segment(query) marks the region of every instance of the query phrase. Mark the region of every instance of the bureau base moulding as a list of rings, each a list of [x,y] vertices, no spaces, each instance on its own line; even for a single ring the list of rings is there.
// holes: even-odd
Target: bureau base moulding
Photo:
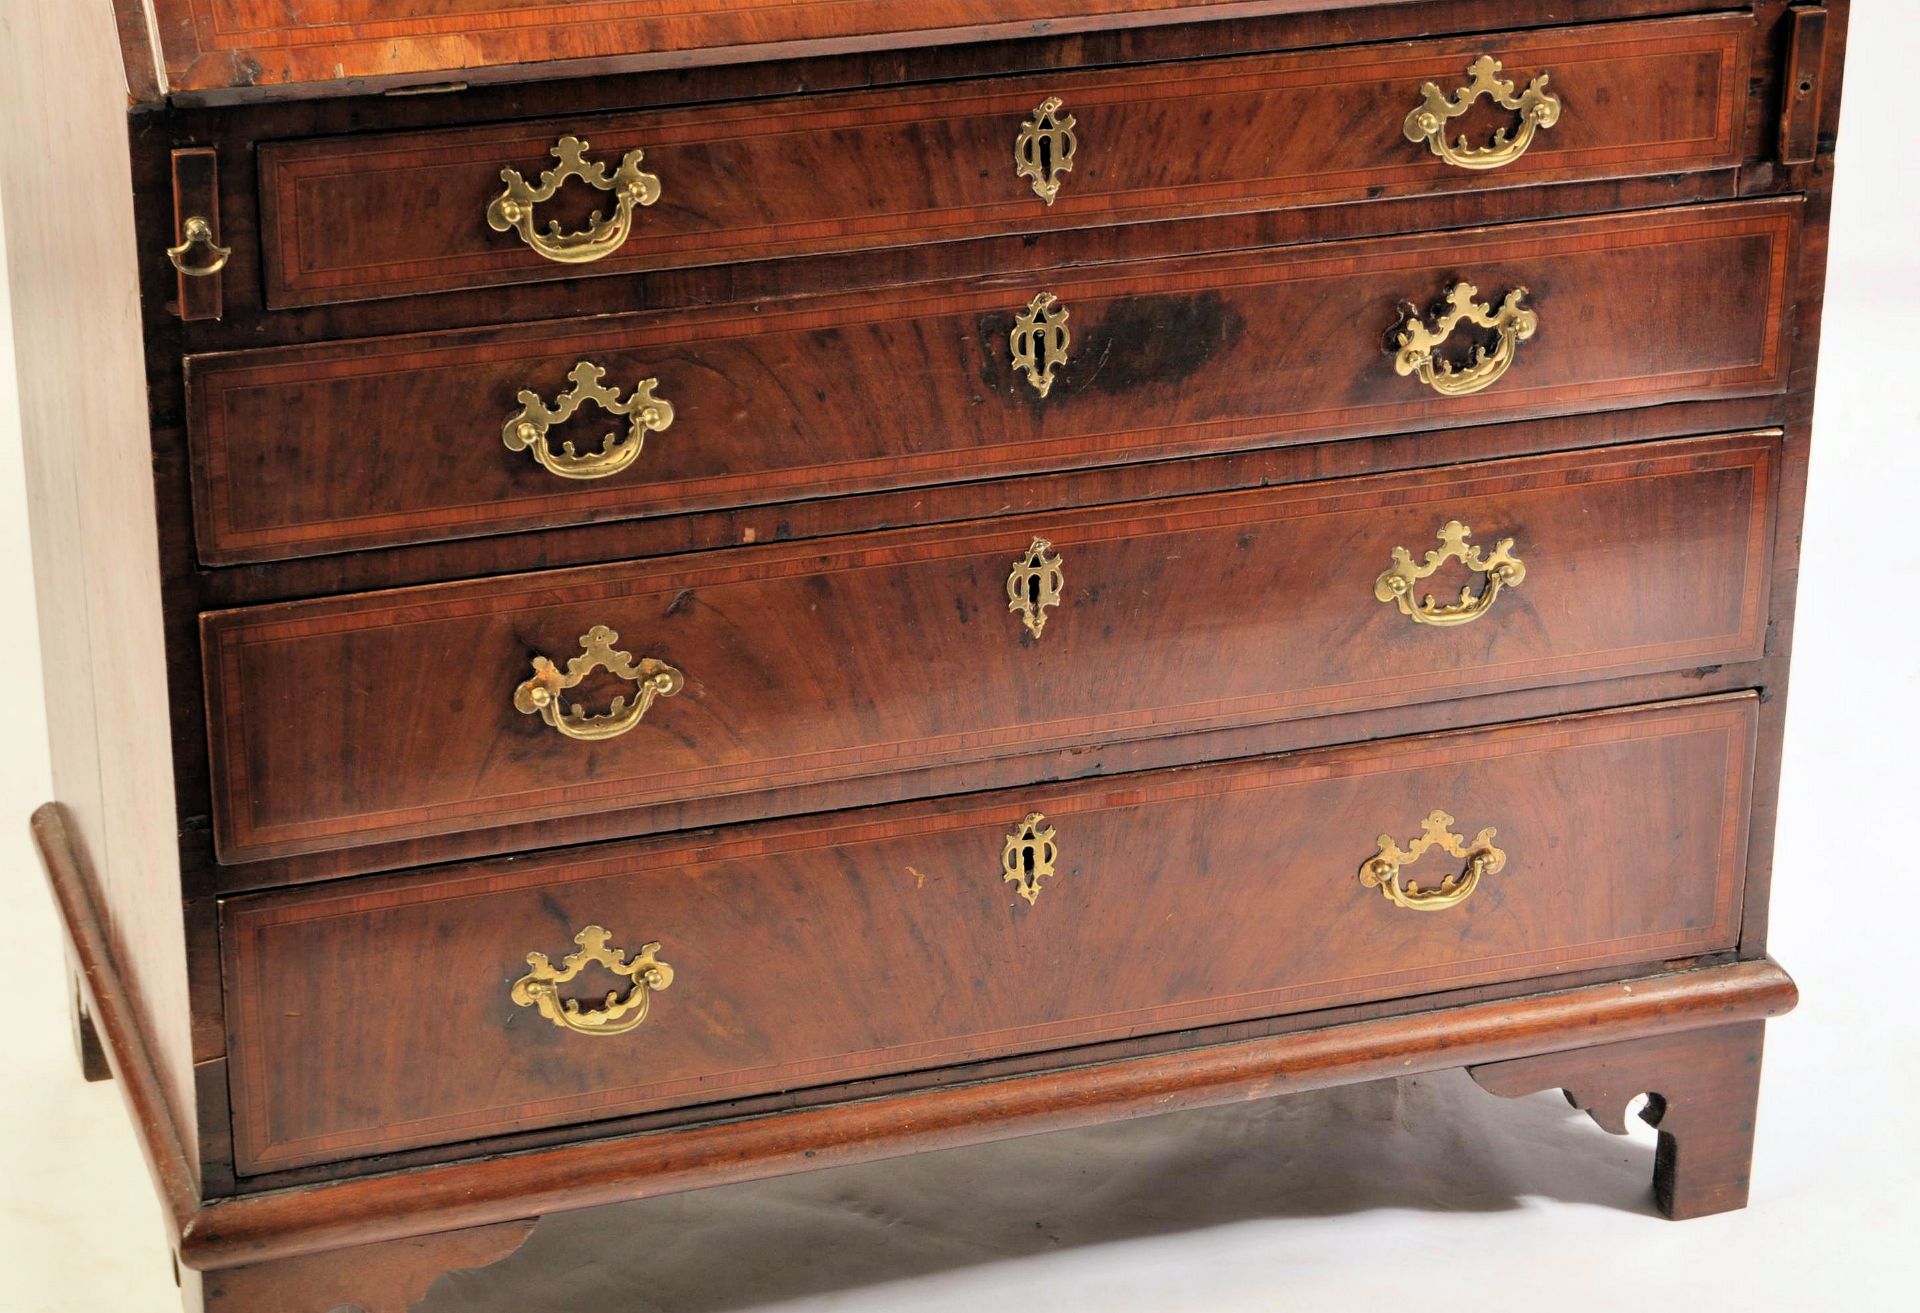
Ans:
[[[375,1313],[402,1313],[440,1272],[495,1263],[518,1248],[542,1216],[706,1187],[1166,1112],[1463,1067],[1491,1093],[1513,1096],[1561,1085],[1606,1128],[1624,1133],[1623,1110],[1637,1094],[1650,1094],[1649,1118],[1661,1131],[1653,1184],[1662,1210],[1676,1219],[1739,1207],[1745,1202],[1763,1021],[1790,1011],[1798,996],[1791,978],[1771,959],[1708,965],[1507,1000],[1479,1003],[756,1117],[254,1194],[202,1202],[97,914],[93,884],[74,857],[59,807],[50,803],[33,817],[33,838],[71,939],[85,1036],[96,1037],[135,1114],[141,1143],[175,1229],[175,1246],[207,1309],[328,1313],[344,1303]]]

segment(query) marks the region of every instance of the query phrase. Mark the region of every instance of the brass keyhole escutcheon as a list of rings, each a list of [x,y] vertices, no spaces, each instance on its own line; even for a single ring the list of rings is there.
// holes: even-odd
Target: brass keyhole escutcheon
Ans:
[[[1048,619],[1047,611],[1060,605],[1064,583],[1062,558],[1053,553],[1051,542],[1037,536],[1023,555],[1016,559],[1007,583],[1009,610],[1020,614],[1024,626],[1036,640],[1041,637]]]
[[[1016,894],[1033,906],[1042,891],[1042,882],[1055,874],[1055,865],[1059,856],[1055,829],[1046,825],[1045,814],[1034,812],[1027,815],[1006,838],[1002,858],[1004,881],[1016,885]]]
[[[1051,292],[1042,292],[1035,295],[1026,309],[1018,316],[1010,337],[1013,365],[1044,399],[1050,392],[1056,371],[1067,363],[1071,337],[1067,324],[1069,312]]]
[[[1075,134],[1076,120],[1073,116],[1060,114],[1064,103],[1057,97],[1047,97],[1031,114],[1023,124],[1015,146],[1015,158],[1018,176],[1029,180],[1033,190],[1050,208],[1053,204],[1061,187],[1061,175],[1072,170],[1078,143]]]

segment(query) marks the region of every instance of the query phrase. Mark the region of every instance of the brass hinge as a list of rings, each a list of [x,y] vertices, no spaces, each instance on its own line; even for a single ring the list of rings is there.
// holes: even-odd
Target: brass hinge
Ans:
[[[1783,89],[1783,110],[1780,125],[1780,161],[1785,164],[1807,164],[1817,158],[1824,90],[1822,76],[1827,49],[1828,11],[1824,6],[1805,6],[1790,10],[1787,60]]]

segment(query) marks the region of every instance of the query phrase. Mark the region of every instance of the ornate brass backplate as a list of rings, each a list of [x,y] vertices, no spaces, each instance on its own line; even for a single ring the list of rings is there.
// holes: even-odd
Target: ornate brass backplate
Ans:
[[[1040,104],[1023,124],[1015,146],[1015,158],[1018,176],[1030,180],[1033,190],[1049,207],[1053,204],[1061,185],[1061,175],[1072,170],[1078,142],[1075,135],[1076,119],[1070,115],[1062,115],[1063,102],[1057,97],[1049,97]]]
[[[563,264],[591,263],[612,254],[628,239],[635,208],[654,205],[661,193],[660,178],[639,168],[645,152],[637,148],[626,153],[618,169],[610,173],[605,162],[588,162],[584,156],[590,144],[574,136],[563,136],[551,152],[560,165],[541,174],[538,185],[529,185],[517,170],[505,167],[500,173],[506,189],[489,204],[486,219],[494,232],[516,232],[521,240],[543,258]],[[568,233],[561,230],[558,221],[549,221],[545,233],[535,227],[534,206],[552,199],[567,180],[577,180],[614,197],[615,209],[611,219],[596,209],[584,230]]]
[[[1060,604],[1064,584],[1062,559],[1053,552],[1049,540],[1036,537],[1023,555],[1016,559],[1007,582],[1009,610],[1020,614],[1025,627],[1036,640],[1041,636],[1047,623],[1047,611]]]
[[[1052,293],[1042,292],[1035,295],[1024,312],[1019,315],[1010,336],[1013,365],[1044,398],[1051,391],[1055,372],[1067,362],[1071,338],[1067,324],[1069,312]]]
[[[1379,601],[1394,603],[1417,624],[1447,628],[1467,624],[1488,613],[1503,588],[1517,586],[1525,580],[1526,566],[1511,553],[1513,538],[1499,539],[1490,555],[1467,543],[1471,530],[1458,520],[1446,523],[1437,534],[1442,546],[1425,554],[1423,566],[1414,565],[1410,551],[1396,546],[1391,553],[1392,565],[1376,579],[1375,594]],[[1470,585],[1463,587],[1457,603],[1440,605],[1432,594],[1419,598],[1415,586],[1433,575],[1449,560],[1459,560],[1467,569],[1485,576],[1485,585],[1477,597]]]
[[[655,956],[663,947],[657,942],[646,943],[631,960],[624,950],[609,948],[611,933],[599,925],[589,925],[574,937],[581,950],[567,955],[556,969],[545,954],[533,951],[526,956],[530,971],[511,986],[510,997],[518,1007],[534,1006],[553,1024],[574,1033],[592,1036],[609,1036],[631,1032],[647,1019],[653,994],[671,987],[674,970]],[[592,963],[633,982],[624,998],[616,991],[609,991],[598,1009],[588,1010],[576,999],[561,999],[559,990]]]
[[[681,691],[685,680],[680,671],[652,657],[637,660],[629,653],[615,648],[619,635],[606,626],[595,626],[582,638],[583,654],[569,660],[564,676],[546,656],[533,657],[534,675],[515,688],[514,706],[524,714],[539,714],[547,724],[567,737],[585,741],[605,740],[622,735],[637,726],[658,697],[670,697]],[[562,695],[599,668],[636,684],[636,695],[629,706],[625,695],[615,696],[606,715],[590,716],[579,703],[566,708]]]
[[[518,393],[521,409],[508,417],[502,429],[505,446],[512,451],[529,450],[538,464],[560,478],[590,480],[609,477],[626,469],[639,456],[648,432],[664,432],[675,420],[672,404],[654,394],[658,379],[643,379],[624,401],[617,390],[605,386],[606,369],[585,361],[576,364],[568,376],[573,386],[550,406],[531,390]],[[583,405],[590,402],[611,415],[629,420],[624,438],[614,433],[605,434],[599,451],[578,455],[572,441],[564,441],[557,453],[547,440],[550,429],[572,418]]]
[[[1425,818],[1422,834],[1403,851],[1389,833],[1378,836],[1378,852],[1360,866],[1360,879],[1366,888],[1378,888],[1390,902],[1412,911],[1440,911],[1460,905],[1475,892],[1483,876],[1497,873],[1505,867],[1506,854],[1492,844],[1497,832],[1492,826],[1479,831],[1470,844],[1452,829],[1456,819],[1442,810],[1435,810]],[[1448,874],[1436,888],[1423,890],[1415,881],[1402,879],[1403,871],[1435,847],[1468,865],[1460,874]]]
[[[1529,149],[1538,131],[1552,128],[1559,120],[1563,104],[1547,92],[1549,74],[1538,75],[1524,93],[1517,93],[1514,82],[1501,77],[1502,63],[1486,54],[1468,68],[1469,83],[1449,98],[1431,81],[1422,87],[1423,103],[1408,115],[1404,125],[1405,136],[1412,142],[1426,142],[1434,155],[1462,169],[1495,170],[1517,161]],[[1488,147],[1472,147],[1463,134],[1457,144],[1448,144],[1447,135],[1450,122],[1464,116],[1483,95],[1521,116],[1517,130],[1498,129]]]
[[[1031,905],[1035,904],[1042,890],[1042,881],[1054,875],[1058,854],[1055,829],[1046,825],[1046,817],[1038,811],[1027,815],[1006,838],[1002,859],[1004,880],[1017,886],[1016,892]]]
[[[1396,372],[1403,377],[1414,375],[1443,396],[1456,397],[1480,392],[1496,383],[1514,363],[1519,344],[1533,338],[1539,327],[1538,314],[1523,304],[1528,294],[1524,287],[1511,291],[1497,312],[1477,301],[1477,289],[1463,281],[1451,289],[1435,312],[1432,327],[1416,309],[1409,312],[1397,339]],[[1483,345],[1476,345],[1466,367],[1459,368],[1436,354],[1462,323],[1496,332],[1499,341],[1491,352]]]

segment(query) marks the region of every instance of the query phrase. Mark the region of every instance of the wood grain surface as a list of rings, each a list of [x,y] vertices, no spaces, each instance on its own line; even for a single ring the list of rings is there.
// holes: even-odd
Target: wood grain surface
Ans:
[[[1761,960],[1644,973],[1605,983],[1281,1034],[1198,1042],[1183,1049],[1094,1064],[1046,1066],[1016,1076],[828,1104],[778,1115],[718,1119],[705,1124],[505,1155],[487,1155],[416,1171],[376,1174],[213,1201],[191,1219],[182,1253],[192,1266],[220,1268],[464,1228],[800,1171],[1300,1091],[1774,1017],[1793,1009],[1797,988],[1777,963]]]
[[[79,1007],[132,1110],[185,1263],[188,1307],[305,1313],[405,1305],[439,1270],[503,1253],[538,1215],[785,1172],[1466,1062],[1502,1089],[1556,1082],[1614,1121],[1632,1086],[1660,1094],[1664,1202],[1686,1216],[1743,1200],[1761,1019],[1792,1006],[1793,985],[1767,958],[1767,907],[1848,4],[1676,0],[804,0],[748,7],[723,0],[131,0],[92,8],[27,0],[8,13],[3,161],[36,554],[59,801],[34,824],[73,953]],[[1418,819],[1372,819],[1390,776],[1455,790],[1521,766],[1506,748],[1410,766],[1411,734],[1497,747],[1510,735],[1700,710],[1729,707],[1752,772],[1715,771],[1705,729],[1554,746],[1494,819],[1514,863],[1447,924],[1368,895],[1329,822],[1412,839]],[[525,951],[565,952],[579,920],[610,906],[621,931],[666,909],[691,936],[654,1020],[662,1066],[571,1056],[561,1032],[499,1002]],[[619,260],[559,278],[479,219],[503,166],[536,172],[569,130],[604,157],[641,145],[668,187]],[[574,351],[606,354],[623,384],[658,373],[681,415],[624,482],[558,490],[503,460],[498,428],[520,387],[557,392]],[[578,749],[505,706],[535,651],[566,657],[595,622],[687,664],[693,684],[626,740]],[[1544,324],[1499,388],[1452,406],[1391,375],[1386,328],[1461,277],[1493,296],[1525,284]],[[1455,87],[1483,51],[1521,80],[1545,70],[1567,113],[1515,167],[1469,178],[1399,135],[1422,81]],[[1423,551],[1445,517],[1515,542],[1531,573],[1479,624],[1443,634],[1413,628],[1369,591],[1392,545]],[[1007,317],[1042,287],[1072,297],[1077,351],[1045,404],[1003,372]],[[1013,132],[1044,93],[1079,118],[1077,165],[1051,210],[1013,172]],[[997,880],[1000,836],[1033,807],[1064,823],[1062,871],[1030,909]],[[1036,644],[1004,609],[1004,573],[1038,532],[1066,552],[1067,593]],[[235,255],[216,284],[182,285],[163,253],[203,201]],[[1637,830],[1671,822],[1685,867],[1655,882],[1622,854]],[[834,977],[768,927],[814,919],[834,907]],[[1260,959],[1278,897],[1315,908],[1310,944]],[[1555,847],[1542,883],[1533,840],[1557,817],[1595,859],[1590,881]],[[174,151],[218,161],[194,207],[174,212]],[[396,1058],[431,1005],[459,1011],[471,1051],[438,1033]],[[917,1009],[870,984],[894,960],[922,987]],[[1049,974],[1028,933],[1050,922],[1073,958]],[[729,973],[757,948],[793,997]]]
[[[1510,977],[1697,954],[1733,945],[1752,752],[1754,699],[1699,703],[808,820],[720,835],[537,858],[324,891],[231,899],[225,906],[238,1165],[242,1172],[771,1089],[781,1089]],[[534,950],[558,960],[586,925],[603,924],[629,952],[657,940],[676,977],[631,1035],[584,1039],[511,1002],[507,988]],[[1457,909],[1423,914],[1396,907],[1357,878],[1383,830],[1410,845],[1436,807],[1454,814],[1463,837],[1494,825],[1508,862]],[[1002,875],[1003,842],[1035,810],[1058,835],[1059,863],[1030,907]],[[1427,886],[1462,869],[1444,853],[1408,869]],[[595,975],[569,991],[590,1007],[621,980]]]
[[[129,985],[126,1004],[139,1019],[174,1128],[191,1143],[197,1103],[170,736],[153,460],[146,413],[135,225],[119,39],[108,8],[54,0],[14,0],[0,19],[0,192],[4,192],[7,273],[32,557],[51,773],[71,853],[97,891],[105,935]],[[34,642],[31,614],[15,615],[17,646]],[[87,218],[76,223],[71,203],[87,196]],[[34,1006],[62,1007],[57,988]],[[38,682],[18,696],[40,698]]]
[[[149,96],[165,91],[207,102],[422,85],[453,78],[489,81],[534,72],[564,75],[813,56],[1160,25],[1207,19],[1399,7],[1411,0],[993,0],[792,0],[744,4],[736,0],[602,0],[588,4],[529,3],[525,0],[449,0],[426,12],[397,0],[328,0],[291,6],[270,0],[114,0],[122,22],[132,86]],[[150,23],[164,64],[164,85],[155,85]]]
[[[1750,15],[1720,15],[1487,37],[1320,50],[605,116],[589,116],[425,133],[264,143],[258,150],[267,305],[282,307],[1069,228],[1558,181],[1668,174],[1731,166],[1742,156],[1754,22]],[[610,169],[636,147],[662,189],[618,251],[589,265],[555,264],[485,221],[507,167],[535,180],[562,136],[585,138]],[[1466,66],[1492,50],[1522,82],[1546,72],[1565,110],[1518,161],[1496,172],[1458,169],[1403,134],[1428,80],[1451,90],[1467,84]],[[1051,206],[1016,171],[1013,144],[1030,112],[1046,97],[1060,97],[1077,124],[1078,151]],[[577,228],[592,202],[607,211],[610,199],[576,182],[537,214]]]
[[[217,839],[228,862],[542,820],[545,843],[566,842],[568,819],[723,793],[750,793],[1092,744],[1757,657],[1763,640],[1775,440],[1760,435],[1508,462],[882,534],[216,613],[203,618]],[[612,627],[628,650],[675,665],[688,683],[628,735],[592,744],[568,739],[512,705],[536,653],[564,663],[594,625]],[[1487,542],[1512,536],[1530,575],[1481,621],[1453,631],[1418,626],[1373,593],[1397,546],[1422,554],[1448,520],[1463,520]],[[1007,579],[1035,536],[1049,539],[1064,562],[1064,591],[1039,640],[1008,610]],[[1462,570],[1433,581],[1444,594],[1481,579]],[[617,686],[602,682],[583,704],[604,713]]]
[[[1765,1028],[1763,1021],[1749,1021],[1734,1025],[1469,1067],[1471,1078],[1493,1093],[1515,1098],[1544,1089],[1563,1088],[1570,1103],[1589,1113],[1598,1126],[1625,1136],[1627,1109],[1642,1094],[1650,1096],[1638,1116],[1659,1130],[1652,1187],[1657,1205],[1670,1219],[1683,1220],[1744,1208],[1748,1201]]]
[[[186,361],[198,552],[205,562],[227,563],[875,490],[1413,428],[1778,391],[1788,374],[1790,269],[1803,207],[1790,199],[1074,269],[789,301],[195,356]],[[653,377],[676,416],[624,472],[593,482],[558,478],[501,440],[523,389],[554,403],[578,363],[598,364],[621,396]],[[1427,309],[1455,277],[1472,280],[1489,304],[1523,286],[1543,325],[1506,378],[1478,396],[1445,398],[1394,371],[1390,339],[1411,304]],[[1014,367],[1008,334],[1037,289],[1051,290],[1068,310],[1073,345],[1044,400]],[[593,450],[625,423],[590,407],[554,435]]]

